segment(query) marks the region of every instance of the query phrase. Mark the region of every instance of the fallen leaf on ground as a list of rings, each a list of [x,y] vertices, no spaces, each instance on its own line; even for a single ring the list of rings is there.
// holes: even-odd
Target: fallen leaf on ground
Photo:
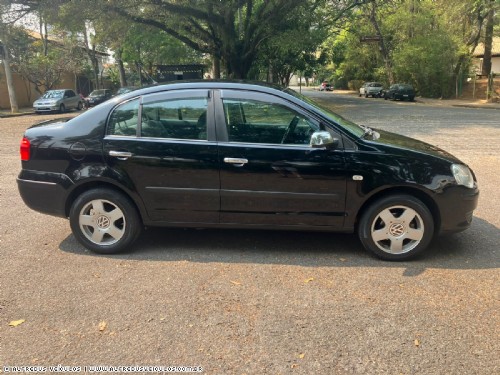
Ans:
[[[231,280],[230,282],[235,285],[241,285],[241,283],[237,281],[233,281]]]
[[[303,359],[305,355],[305,353],[300,353],[302,354],[299,354],[298,358]]]
[[[9,326],[14,327],[16,327],[24,323],[25,321],[25,319],[21,319],[19,320],[11,321],[9,324]]]
[[[420,345],[420,341],[417,339],[415,339],[414,344],[414,345],[418,347]]]
[[[314,280],[315,279],[311,277],[311,278],[306,279],[305,278],[304,283],[308,283]]]
[[[99,331],[101,331],[101,332],[105,330],[107,326],[107,323],[105,321],[101,321],[99,324],[98,329],[99,327]]]

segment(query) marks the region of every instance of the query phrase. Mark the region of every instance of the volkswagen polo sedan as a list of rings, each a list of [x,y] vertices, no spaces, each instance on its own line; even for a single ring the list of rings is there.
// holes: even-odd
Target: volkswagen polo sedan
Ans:
[[[427,247],[435,235],[462,231],[470,226],[479,193],[475,177],[467,165],[441,149],[407,137],[354,124],[291,90],[260,84],[204,81],[176,83],[140,89],[114,98],[72,119],[42,122],[26,130],[20,146],[22,169],[17,179],[19,191],[25,203],[34,210],[47,214],[68,218],[74,237],[93,252],[110,254],[124,250],[136,240],[145,226],[248,228],[344,232],[356,232],[365,248],[385,260],[403,260],[413,257]]]

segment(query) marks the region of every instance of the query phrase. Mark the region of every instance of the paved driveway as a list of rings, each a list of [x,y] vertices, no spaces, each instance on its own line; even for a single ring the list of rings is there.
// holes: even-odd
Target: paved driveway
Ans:
[[[100,256],[88,252],[74,240],[66,220],[38,214],[25,207],[18,196],[15,179],[20,167],[18,149],[23,130],[31,123],[46,116],[30,116],[0,120],[0,265],[0,365],[75,365],[201,365],[208,374],[490,374],[500,373],[499,350],[499,312],[500,176],[500,112],[491,110],[433,108],[416,103],[397,103],[324,93],[315,93],[346,116],[362,123],[400,132],[438,145],[459,156],[474,169],[480,182],[481,199],[472,228],[466,232],[436,240],[421,258],[413,262],[391,263],[377,260],[364,251],[355,236],[323,233],[298,233],[266,231],[149,229],[138,242],[133,252],[115,256]],[[16,327],[10,327],[9,322],[25,320]]]

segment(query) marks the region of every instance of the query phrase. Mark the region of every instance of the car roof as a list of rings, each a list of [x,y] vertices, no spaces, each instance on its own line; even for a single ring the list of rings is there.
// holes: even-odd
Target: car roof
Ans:
[[[136,89],[136,90],[123,94],[124,99],[147,94],[164,92],[165,91],[188,89],[222,89],[247,90],[275,94],[279,92],[286,94],[286,88],[278,85],[259,81],[219,80],[194,80],[190,81],[184,81],[180,82],[176,81],[148,86]]]

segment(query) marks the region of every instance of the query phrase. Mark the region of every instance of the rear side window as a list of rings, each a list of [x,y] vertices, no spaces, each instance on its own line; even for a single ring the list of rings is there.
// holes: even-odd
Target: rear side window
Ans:
[[[107,135],[128,136],[137,136],[138,115],[139,103],[139,99],[135,99],[122,104],[116,108],[111,115],[108,125]]]
[[[205,96],[204,98],[193,98],[164,100],[143,105],[142,111],[141,128],[141,136],[145,137],[183,139],[196,140],[207,140],[207,115],[208,101]]]

